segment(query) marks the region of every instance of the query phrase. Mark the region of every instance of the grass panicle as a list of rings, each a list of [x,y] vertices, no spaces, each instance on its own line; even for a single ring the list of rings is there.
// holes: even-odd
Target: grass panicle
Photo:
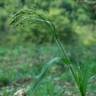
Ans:
[[[87,87],[88,83],[89,75],[89,71],[90,71],[86,65],[86,67],[83,71],[82,69],[77,67],[77,68],[78,69],[74,68],[74,64],[73,64],[68,56],[66,51],[63,45],[59,39],[58,38],[55,26],[52,22],[44,17],[37,13],[36,14],[36,10],[27,9],[23,9],[21,10],[15,14],[13,16],[10,21],[10,24],[13,25],[17,26],[21,24],[22,22],[25,23],[23,22],[27,20],[30,21],[33,25],[33,23],[37,23],[37,25],[39,21],[40,24],[45,24],[47,27],[48,28],[50,29],[52,35],[58,46],[59,47],[64,59],[64,64],[68,64],[66,65],[70,67],[69,68],[75,81],[80,92],[81,96],[86,96]],[[40,74],[38,77],[38,83],[37,81],[33,88],[34,90],[36,87],[39,83],[46,75],[46,73],[50,67],[53,67],[51,66],[55,63],[54,62],[59,60],[60,59],[56,58],[54,59],[47,64],[46,63]]]

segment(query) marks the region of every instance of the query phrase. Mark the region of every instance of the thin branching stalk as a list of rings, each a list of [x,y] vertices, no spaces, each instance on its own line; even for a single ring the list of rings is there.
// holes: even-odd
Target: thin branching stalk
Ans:
[[[23,9],[21,10],[14,15],[11,19],[10,25],[11,24],[13,25],[14,23],[16,27],[17,26],[21,24],[19,23],[26,21],[24,20],[28,20],[32,23],[37,23],[39,22],[41,24],[45,24],[51,31],[51,33],[53,37],[56,42],[56,43],[58,46],[59,47],[64,59],[64,64],[67,64],[68,65],[71,72],[73,76],[73,78],[74,78],[80,92],[81,96],[86,96],[87,82],[88,84],[87,80],[88,82],[88,78],[87,74],[88,70],[86,67],[87,70],[83,71],[86,73],[82,74],[82,71],[79,67],[76,71],[74,67],[74,66],[71,61],[68,55],[67,54],[67,53],[63,45],[59,39],[58,38],[55,26],[50,20],[46,19],[42,16],[36,13],[36,11],[28,9]],[[47,71],[49,67],[50,64],[50,66],[53,65],[54,62],[52,62],[45,65],[48,67],[44,67],[43,71],[41,71],[41,73],[38,78],[39,78],[38,81],[37,83],[36,81],[36,85],[34,85],[33,89],[39,84],[42,79],[43,77],[44,79],[45,74]]]

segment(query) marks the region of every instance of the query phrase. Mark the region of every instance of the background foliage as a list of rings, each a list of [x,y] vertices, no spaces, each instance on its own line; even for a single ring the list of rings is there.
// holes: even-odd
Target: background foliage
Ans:
[[[7,21],[11,13],[11,15],[15,13],[19,10],[24,7],[32,8],[35,7],[35,10],[40,14],[50,19],[56,26],[59,38],[65,43],[63,44],[78,44],[78,42],[79,42],[85,45],[89,45],[90,46],[95,44],[96,42],[96,34],[95,36],[96,30],[95,25],[96,15],[95,4],[93,4],[93,5],[81,2],[78,0],[52,0],[54,1],[48,0],[0,0],[0,13],[1,11],[0,18],[0,32],[1,40],[3,40],[7,43],[12,43],[29,42],[41,43],[52,42],[52,37],[51,39],[50,33],[46,32],[46,29],[42,28],[39,27],[41,26],[36,26],[39,28],[33,28],[33,25],[30,24],[29,25],[27,21],[22,27],[23,28],[16,29],[15,27],[14,29],[10,28],[7,22]],[[1,36],[4,35],[4,37]],[[21,37],[22,35],[22,39]],[[38,41],[37,39],[38,37]]]
[[[39,14],[53,22],[56,28],[57,33],[58,37],[62,43],[63,43],[69,57],[74,64],[79,63],[82,68],[83,68],[83,64],[87,65],[91,65],[92,69],[92,75],[96,74],[96,4],[94,3],[88,3],[83,1],[85,0],[0,0],[0,77],[0,86],[3,86],[10,85],[10,81],[12,83],[17,82],[16,88],[18,88],[18,82],[19,80],[23,82],[22,79],[28,78],[29,82],[30,80],[30,75],[34,76],[39,73],[41,69],[43,64],[45,64],[49,60],[59,55],[60,55],[59,51],[52,37],[49,29],[45,27],[43,27],[39,24],[31,24],[29,19],[29,21],[22,22],[22,24],[21,25],[17,27],[13,27],[9,25],[9,21],[12,16],[22,9],[26,9],[28,8],[34,10]],[[45,78],[42,86],[40,86],[41,90],[36,93],[35,92],[36,96],[40,96],[38,94],[42,96],[46,94],[50,94],[50,96],[60,96],[55,92],[60,92],[63,87],[61,83],[62,83],[62,80],[66,80],[63,82],[68,88],[68,85],[64,83],[67,81],[71,82],[70,87],[71,85],[73,89],[73,80],[71,80],[67,77],[72,77],[65,71],[67,71],[67,67],[66,66],[62,66],[62,60],[59,67],[56,66],[49,72],[48,77]],[[2,88],[4,94],[13,94],[11,93],[15,91],[13,89],[8,91],[4,89],[4,91]],[[57,77],[53,79],[58,79],[57,81],[52,79],[52,77]],[[66,72],[61,76],[60,74],[63,72],[61,71]],[[15,70],[11,69],[15,67]],[[3,95],[6,96],[11,96],[9,95]],[[6,71],[9,73],[4,73]],[[31,91],[30,94],[29,96],[31,96]],[[49,75],[51,72],[51,76]],[[96,87],[92,87],[95,89]],[[64,95],[59,95],[62,96]]]

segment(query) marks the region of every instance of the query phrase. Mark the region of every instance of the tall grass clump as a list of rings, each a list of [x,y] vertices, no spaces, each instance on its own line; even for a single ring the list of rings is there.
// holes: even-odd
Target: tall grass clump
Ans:
[[[63,56],[64,64],[66,64],[69,68],[76,84],[80,92],[81,96],[86,96],[88,84],[88,80],[90,79],[90,66],[87,64],[82,64],[84,65],[82,68],[80,64],[77,65],[72,63],[63,45],[59,39],[58,38],[55,26],[51,21],[47,19],[40,15],[41,14],[36,13],[36,10],[29,9],[25,8],[27,9],[22,9],[15,14],[14,14],[10,20],[10,24],[12,25],[19,26],[23,25],[21,24],[26,22],[24,21],[27,21],[31,23],[32,24],[38,24],[42,25],[41,24],[49,30],[50,30],[51,34],[52,34],[53,38],[56,42],[58,46],[59,47],[61,52]],[[33,88],[34,89],[44,77],[47,74],[45,74],[49,68],[50,67],[54,64],[54,62],[58,60],[59,59],[56,59],[52,61],[47,64],[46,63],[42,71],[41,70],[41,74],[38,77],[38,81],[36,83]]]

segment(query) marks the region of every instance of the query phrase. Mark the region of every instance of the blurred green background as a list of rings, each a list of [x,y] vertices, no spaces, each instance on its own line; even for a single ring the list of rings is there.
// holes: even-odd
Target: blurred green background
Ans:
[[[46,32],[47,30],[43,28],[32,28],[33,25],[31,24],[26,23],[24,27],[18,29],[14,28],[13,29],[8,25],[7,21],[10,17],[13,13],[14,14],[22,8],[25,7],[31,8],[35,7],[37,12],[37,13],[41,14],[51,20],[55,24],[58,35],[61,40],[67,45],[75,45],[82,44],[86,46],[91,46],[95,45],[96,41],[96,19],[96,5],[94,4],[84,3],[79,1],[84,1],[82,0],[0,0],[0,43],[3,44],[15,44],[28,42],[33,43],[41,43],[39,44],[48,43],[52,43],[52,37],[51,37],[49,32]],[[37,39],[38,37],[38,41]]]
[[[2,88],[2,86],[10,85],[10,82],[16,82],[16,80],[21,80],[26,78],[30,79],[30,76],[33,76],[39,73],[41,69],[43,64],[47,62],[51,59],[55,57],[60,55],[60,54],[59,50],[54,41],[48,29],[43,27],[38,24],[39,25],[32,24],[27,21],[22,24],[21,26],[15,27],[10,26],[8,22],[11,17],[17,12],[23,8],[28,8],[36,10],[36,12],[52,21],[55,25],[58,37],[62,43],[63,43],[69,57],[70,57],[71,61],[75,63],[78,62],[81,64],[85,63],[90,65],[91,63],[92,70],[92,74],[96,74],[96,5],[95,3],[91,3],[83,2],[85,0],[0,0],[0,77],[0,88]],[[37,92],[35,96],[49,96],[44,94],[50,94],[50,96],[60,96],[55,94],[57,93],[51,93],[50,90],[56,90],[60,91],[62,89],[62,85],[61,88],[58,83],[62,82],[62,80],[57,82],[56,88],[52,85],[55,82],[48,82],[51,81],[47,78],[44,82],[47,82],[47,85],[46,84],[41,86],[42,91],[38,92]],[[61,70],[66,71],[66,66],[64,66],[63,65],[64,69],[58,68],[57,67],[52,69],[51,75],[54,76],[53,74],[54,72],[56,79],[60,74]],[[3,95],[1,96],[10,96],[14,91],[12,88],[7,92],[6,88],[0,90]],[[63,78],[62,76],[58,79],[63,79],[70,82],[70,79],[68,79],[68,75],[71,78],[68,74],[68,73],[65,72]],[[46,86],[48,86],[49,89],[46,89]],[[48,92],[45,90],[49,90],[49,93],[45,93]],[[62,61],[60,63],[62,67],[62,65]],[[64,95],[67,96],[72,96],[70,95]],[[18,88],[17,85],[15,89]],[[55,73],[58,71],[58,74]],[[50,81],[45,81],[48,80]],[[42,95],[37,95],[40,94]]]

